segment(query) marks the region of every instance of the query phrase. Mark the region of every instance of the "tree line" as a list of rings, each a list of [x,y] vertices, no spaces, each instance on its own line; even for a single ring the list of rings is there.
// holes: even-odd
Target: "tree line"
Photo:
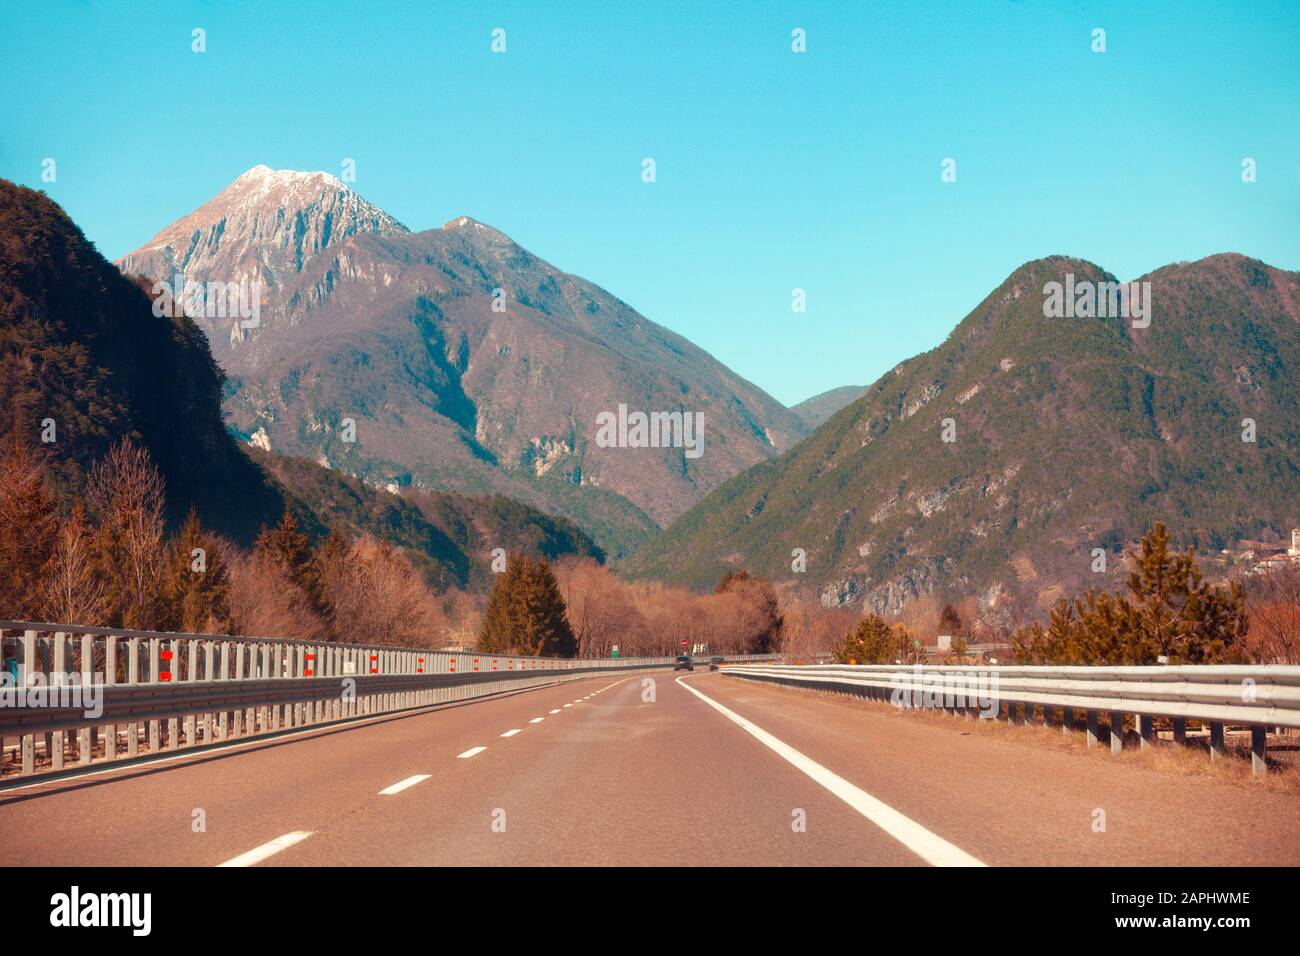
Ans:
[[[12,435],[0,453],[0,606],[5,618],[130,629],[303,638],[322,641],[429,646],[453,631],[446,604],[460,595],[436,595],[406,557],[385,541],[365,534],[352,539],[337,527],[315,548],[287,508],[277,526],[264,528],[247,552],[203,527],[193,507],[172,536],[167,536],[164,480],[145,449],[124,438],[90,469],[85,497],[63,513],[55,503],[42,457]]]

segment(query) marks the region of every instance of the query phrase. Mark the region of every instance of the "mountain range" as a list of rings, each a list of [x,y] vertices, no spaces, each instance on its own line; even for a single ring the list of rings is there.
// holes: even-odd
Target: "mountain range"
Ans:
[[[952,599],[1016,590],[1043,607],[1065,592],[1120,583],[1122,551],[1158,519],[1202,553],[1280,534],[1300,522],[1300,276],[1233,253],[1163,267],[1137,279],[1151,289],[1150,323],[1123,316],[1048,318],[1048,289],[1114,285],[1115,276],[1084,260],[1054,255],[1018,267],[933,350],[906,360],[868,387],[836,387],[789,410],[703,352],[590,282],[557,270],[494,229],[467,217],[415,233],[330,175],[253,168],[197,211],[170,226],[111,270],[50,200],[6,184],[0,300],[7,320],[2,385],[18,423],[55,411],[74,426],[60,472],[75,493],[79,469],[117,433],[141,434],[176,486],[223,532],[242,538],[288,502],[315,533],[336,522],[386,535],[424,558],[431,578],[464,585],[482,581],[490,547],[612,556],[626,574],[709,588],[739,567],[816,592],[824,603],[897,611],[922,594]],[[682,447],[631,448],[597,441],[599,420],[621,409],[703,415],[704,454]],[[214,283],[258,283],[260,315],[208,314]],[[148,317],[148,297],[179,274],[187,281],[186,318]],[[1097,573],[1097,549],[1112,559]]]
[[[628,553],[726,479],[789,448],[808,431],[802,418],[686,340],[649,320],[601,287],[555,268],[490,226],[462,216],[434,229],[414,233],[330,174],[277,171],[261,166],[247,171],[206,205],[177,221],[117,263],[123,272],[170,283],[178,273],[197,286],[186,302],[229,380],[224,404],[234,431],[260,446],[318,461],[376,486],[501,494],[574,520],[614,557]],[[681,447],[605,447],[596,440],[598,416],[622,405],[633,411],[702,415],[707,453],[694,458]],[[238,316],[207,315],[206,283],[260,283],[260,313],[254,326]]]
[[[101,256],[62,209],[46,195],[0,179],[0,440],[16,435],[43,454],[56,496],[66,504],[84,498],[88,472],[112,444],[126,437],[148,449],[164,480],[169,523],[175,527],[192,505],[205,525],[244,546],[288,508],[315,538],[338,526],[353,535],[370,532],[403,549],[437,585],[486,589],[493,548],[554,557],[564,554],[603,556],[589,538],[572,523],[498,496],[429,492],[400,497],[314,463],[240,445],[226,432],[221,407],[222,376],[201,330],[185,314],[157,314],[148,288],[132,281]]]
[[[1116,279],[1092,263],[1060,256],[1033,261],[1016,270],[963,319],[938,348],[900,363],[793,449],[724,483],[624,564],[627,573],[706,587],[737,566],[816,589],[824,603],[897,611],[919,595],[934,593],[950,599],[1017,589],[1043,606],[1061,594],[1090,585],[1117,586],[1123,571],[1118,555],[1156,520],[1164,520],[1184,545],[1211,552],[1240,539],[1285,532],[1300,520],[1300,277],[1234,253],[1159,268],[1138,281],[1151,283],[1150,325],[1123,318],[1046,318],[1045,301],[1050,284],[1110,283]],[[1094,572],[1096,548],[1110,555],[1106,573]]]

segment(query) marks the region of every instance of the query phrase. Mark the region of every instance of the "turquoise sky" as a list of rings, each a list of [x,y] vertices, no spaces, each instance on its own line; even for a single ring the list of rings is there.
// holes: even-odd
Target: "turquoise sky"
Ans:
[[[693,3],[133,3],[0,0],[0,176],[49,191],[110,258],[135,248],[253,165],[338,172],[345,157],[357,160],[357,190],[416,230],[467,214],[501,229],[536,254],[613,292],[652,319],[680,332],[783,401],[794,402],[830,387],[871,382],[903,358],[937,345],[967,312],[1021,262],[1055,253],[1080,255],[1127,279],[1168,262],[1232,250],[1300,270],[1300,2],[1197,2]],[[1258,182],[1240,181],[1244,157],[1257,161]],[[807,313],[791,313],[794,287],[807,291]],[[957,160],[957,182],[940,182],[941,162]],[[45,157],[57,160],[57,182],[40,182]],[[640,181],[644,157],[657,161],[657,182]],[[491,53],[491,31],[506,30],[506,53]],[[1106,53],[1091,52],[1093,28],[1106,29]],[[807,53],[790,51],[795,27],[806,30]],[[206,30],[207,52],[190,51],[195,27]]]

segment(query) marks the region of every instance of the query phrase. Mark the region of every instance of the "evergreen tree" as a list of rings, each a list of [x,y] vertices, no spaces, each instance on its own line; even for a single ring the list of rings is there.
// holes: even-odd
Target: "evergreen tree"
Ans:
[[[496,575],[483,618],[478,645],[479,650],[490,653],[505,653],[509,651],[514,640],[515,596],[521,589],[520,578],[524,558],[513,554],[508,557],[505,570]]]
[[[297,584],[304,586],[314,576],[312,570],[313,554],[309,537],[299,529],[297,522],[287,506],[279,524],[273,528],[263,530],[256,540],[255,548],[258,555],[271,560]]]
[[[163,584],[167,601],[168,627],[191,633],[229,633],[231,629],[230,579],[221,542],[202,528],[196,509],[192,506],[183,524],[169,546]]]
[[[483,620],[478,647],[484,652],[515,653],[523,655],[573,657],[577,652],[577,643],[566,617],[566,607],[553,573],[545,559],[534,560],[518,554],[509,556],[506,570],[497,576]]]
[[[40,617],[43,579],[57,546],[60,524],[41,463],[15,431],[0,454],[0,599],[7,618],[32,620]]]
[[[302,593],[312,611],[323,620],[329,622],[331,610],[321,575],[322,569],[307,534],[302,530],[287,506],[277,527],[262,530],[255,543],[255,553],[258,559],[268,561],[278,568]]]
[[[833,650],[834,659],[839,663],[876,664],[894,663],[899,645],[898,628],[874,612],[869,612],[862,619],[855,630],[844,637]]]
[[[1128,595],[1088,592],[1073,601],[1062,598],[1053,609],[1047,629],[1036,623],[1013,637],[1015,659],[1027,663],[1102,665],[1154,665],[1162,656],[1170,663],[1231,663],[1243,661],[1248,621],[1243,590],[1237,581],[1217,586],[1206,583],[1190,548],[1183,554],[1169,549],[1170,535],[1159,521],[1147,532],[1134,556],[1135,567],[1128,580]]]

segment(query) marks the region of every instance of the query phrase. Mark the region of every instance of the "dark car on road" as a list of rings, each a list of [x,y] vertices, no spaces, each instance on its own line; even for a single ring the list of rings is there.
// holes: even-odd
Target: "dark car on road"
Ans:
[[[693,671],[693,659],[688,655],[678,655],[675,660],[674,671],[682,669]]]
[[[715,656],[710,659],[710,670],[718,670],[721,664],[724,663],[724,658],[720,656]]]

